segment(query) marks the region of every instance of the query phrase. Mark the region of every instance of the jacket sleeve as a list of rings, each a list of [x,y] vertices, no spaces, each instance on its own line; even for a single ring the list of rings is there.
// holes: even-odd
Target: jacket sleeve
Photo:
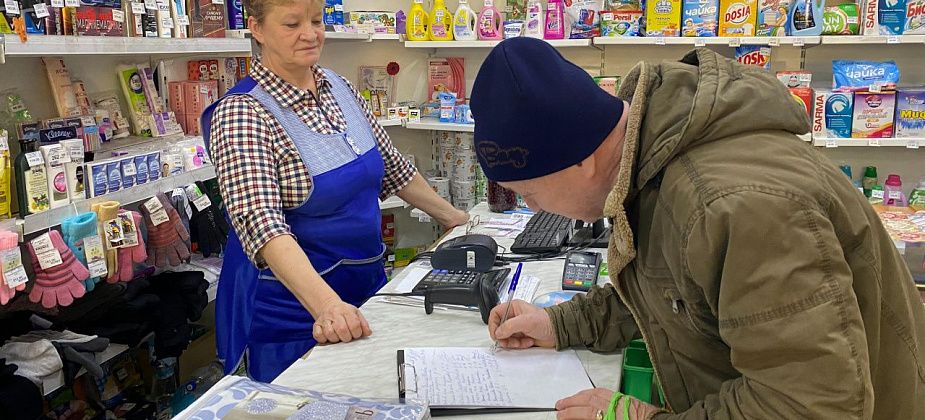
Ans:
[[[556,346],[558,350],[573,346],[584,346],[594,351],[605,352],[615,351],[623,347],[637,335],[638,329],[634,320],[628,309],[622,302],[612,285],[608,284],[602,287],[595,287],[586,295],[579,294],[569,301],[546,309],[552,322],[556,336]]]
[[[732,365],[742,376],[723,383],[717,393],[706,396],[683,413],[654,415],[657,420],[680,419],[869,419],[873,411],[873,392],[865,331],[858,302],[852,287],[853,278],[834,228],[825,211],[818,203],[784,192],[751,190],[726,195],[707,205],[702,216],[694,222],[686,252],[686,272],[704,291],[708,302],[718,313],[719,334],[729,348]]]

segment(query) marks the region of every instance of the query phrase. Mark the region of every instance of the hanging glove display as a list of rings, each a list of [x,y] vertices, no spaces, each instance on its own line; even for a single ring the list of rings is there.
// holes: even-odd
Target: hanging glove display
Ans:
[[[142,219],[141,215],[136,212],[123,210],[119,212],[119,218],[123,220],[122,224],[123,226],[122,232],[127,244],[135,244],[118,249],[118,271],[115,277],[107,281],[111,283],[118,281],[127,282],[133,279],[134,275],[134,267],[136,263],[144,263],[147,259],[146,246],[141,234],[140,230]],[[133,225],[131,226],[126,222],[127,218],[131,218]]]
[[[63,219],[61,225],[61,230],[63,239],[79,261],[85,265],[87,264],[86,255],[84,247],[84,239],[98,235],[98,221],[97,214],[93,212],[88,212],[71,217]],[[96,285],[100,281],[100,277],[91,277],[84,281],[84,285],[87,291],[93,291]]]
[[[190,259],[190,250],[183,242],[189,239],[189,233],[182,224],[178,213],[163,193],[158,193],[155,197],[145,202],[140,208],[142,214],[148,230],[148,240],[147,247],[148,255],[147,264],[159,267],[165,267],[168,263],[172,266],[178,266],[182,261]]]
[[[16,291],[22,291],[26,288],[26,283],[21,283],[13,287],[9,287],[8,279],[3,274],[3,270],[0,270],[0,305],[6,305],[15,295]],[[18,235],[15,233],[7,231],[0,231],[0,252],[10,250],[18,247]]]
[[[41,303],[44,308],[51,308],[57,305],[66,306],[72,304],[75,298],[83,297],[86,291],[82,282],[90,277],[89,271],[75,257],[63,240],[59,232],[54,230],[28,243],[27,248],[30,254],[35,275],[35,282],[29,296],[30,300],[35,303]]]
[[[118,266],[117,249],[109,243],[113,239],[113,231],[104,225],[107,221],[117,219],[120,203],[115,201],[105,201],[107,202],[95,203],[91,206],[91,210],[96,213],[99,225],[99,232],[103,240],[105,251],[108,271],[107,280],[114,278],[118,270]]]
[[[193,201],[193,214],[191,221],[192,234],[200,252],[207,258],[214,254],[220,255],[226,243],[229,230],[227,223],[215,204],[211,202],[209,195],[205,194],[206,188],[202,183],[198,182],[186,189],[190,194],[189,198]]]
[[[183,225],[192,236],[192,232],[190,229],[190,219],[192,215],[192,209],[186,193],[183,188],[176,188],[171,192],[169,197],[171,203],[176,210],[180,217],[181,222]],[[191,240],[189,239],[184,241],[187,247],[191,247]]]

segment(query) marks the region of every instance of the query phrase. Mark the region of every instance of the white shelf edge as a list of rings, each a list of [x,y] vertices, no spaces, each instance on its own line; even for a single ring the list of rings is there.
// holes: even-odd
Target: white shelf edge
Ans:
[[[383,210],[397,208],[402,208],[408,205],[405,201],[401,199],[397,196],[392,196],[386,200],[379,203],[380,210]]]
[[[150,38],[124,37],[45,35],[30,35],[26,43],[22,43],[16,37],[5,36],[5,57],[27,57],[77,55],[176,55],[196,53],[215,55],[250,56],[253,52],[250,39],[232,38]]]
[[[821,42],[820,36],[811,36],[809,37],[598,37],[593,39],[594,45],[690,45],[694,46],[705,45],[721,45],[736,46],[736,44],[743,45],[815,45]]]
[[[379,119],[378,122],[382,127],[387,127],[402,126],[403,124],[402,120],[398,119]]]
[[[450,131],[461,132],[474,132],[474,124],[441,123],[432,119],[425,119],[420,122],[406,122],[405,127],[409,129],[422,130]]]
[[[499,44],[501,40],[479,40],[475,41],[405,41],[405,48],[493,48]],[[563,39],[561,40],[544,40],[555,47],[587,47],[591,45],[592,39]]]
[[[371,39],[374,40],[401,40],[402,36],[399,34],[372,34]]]
[[[882,45],[891,44],[921,44],[925,43],[925,35],[901,35],[897,36],[877,35],[861,35],[839,36],[822,36],[822,44],[841,45],[874,44]]]
[[[925,138],[893,138],[871,139],[847,138],[818,138],[813,138],[813,145],[827,148],[848,147],[906,147],[912,149],[916,149],[920,147],[925,147]],[[879,141],[880,146],[871,145],[871,141]]]
[[[63,218],[74,216],[75,212],[80,213],[89,211],[91,204],[99,202],[112,200],[120,202],[123,206],[152,197],[158,192],[162,192],[212,178],[216,176],[214,166],[208,166],[181,174],[160,179],[110,194],[83,200],[79,200],[67,205],[31,215],[25,216],[23,224],[23,234],[27,235],[49,229],[60,224]]]
[[[63,369],[47,377],[43,378],[42,383],[42,391],[44,396],[47,396],[61,388],[66,384]],[[127,345],[112,343],[104,351],[100,352],[95,355],[97,362],[101,365],[108,362],[131,348]],[[81,368],[77,375],[78,377],[86,373],[86,369]]]
[[[130,136],[111,140],[102,144],[99,149],[92,151],[94,155],[121,150],[138,146],[158,145],[161,149],[167,148],[160,146],[181,141],[201,138],[201,136],[190,136],[183,134],[177,134],[161,137],[150,137]]]

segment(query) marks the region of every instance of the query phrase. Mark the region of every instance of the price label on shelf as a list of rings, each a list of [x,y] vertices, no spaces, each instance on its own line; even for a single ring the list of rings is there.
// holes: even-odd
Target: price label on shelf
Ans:
[[[666,41],[664,37],[657,37],[655,40],[655,44],[658,45],[666,45]]]
[[[871,194],[872,198],[883,199],[885,195],[883,190],[875,189],[871,191]]]
[[[838,147],[837,140],[833,138],[830,138],[825,140],[825,147],[828,148],[834,148]]]
[[[881,146],[881,142],[879,138],[870,138],[872,139],[868,139],[868,146],[878,147]]]
[[[80,7],[80,0],[65,0],[65,6],[68,7]]]
[[[176,19],[176,24],[179,26],[189,26],[190,24],[189,17],[186,15],[181,15],[183,16],[178,16]]]
[[[700,38],[696,38],[694,42],[694,46],[697,47],[703,47],[707,44],[706,43],[705,39]]]
[[[9,15],[19,15],[20,13],[19,3],[14,0],[4,0],[5,13]]]
[[[900,43],[900,39],[899,36],[894,36],[896,35],[892,36],[888,36],[887,39],[887,44],[898,44]]]
[[[45,164],[44,163],[44,159],[42,153],[38,151],[26,153],[26,158],[28,166],[31,168]]]
[[[768,41],[768,45],[772,47],[779,46],[780,46],[780,38],[776,37],[770,37]]]
[[[906,143],[906,148],[911,149],[918,149],[919,147],[919,141],[916,139],[908,139]]]
[[[224,0],[212,0],[212,4],[219,5],[224,5]]]
[[[869,91],[872,93],[882,93],[882,84],[878,83],[876,83],[869,86]]]
[[[124,12],[121,10],[113,10],[112,13],[113,21],[117,22],[121,22],[120,23],[125,21],[124,16]]]
[[[161,18],[161,26],[168,29],[173,29],[174,25],[173,18],[172,18],[168,16]]]
[[[793,45],[797,47],[801,47],[805,45],[805,39],[801,38],[794,38],[793,41]]]
[[[33,5],[34,9],[35,16],[38,18],[44,18],[50,16],[47,5],[44,3],[37,3]]]
[[[728,42],[728,45],[731,47],[737,47],[741,46],[741,39],[739,38],[730,38]]]
[[[158,8],[158,6],[156,0],[144,0],[144,4],[145,8],[151,10],[155,10],[155,12]]]
[[[146,10],[145,5],[144,3],[134,2],[132,3],[131,4],[131,9],[133,14],[136,15],[142,15],[146,14]]]

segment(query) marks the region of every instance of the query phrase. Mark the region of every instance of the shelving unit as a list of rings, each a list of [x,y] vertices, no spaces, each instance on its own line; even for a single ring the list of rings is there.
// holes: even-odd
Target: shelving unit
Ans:
[[[814,146],[819,146],[828,148],[845,147],[903,147],[911,149],[918,149],[921,145],[925,145],[925,138],[893,138],[871,139],[825,138],[814,138],[813,141]]]
[[[64,370],[59,370],[58,372],[42,379],[41,390],[44,396],[48,396],[64,386],[65,384]],[[128,346],[121,344],[111,344],[108,348],[101,352],[96,354],[96,361],[101,365],[106,363],[130,349]],[[86,369],[82,368],[77,375],[78,377],[86,373]]]
[[[340,41],[369,41],[380,40],[378,41],[393,40],[397,41],[402,39],[400,34],[378,34],[360,33],[338,32],[325,32],[325,40]],[[242,30],[226,30],[225,33],[227,38],[251,38],[252,36],[249,29],[244,29]]]
[[[95,156],[101,156],[111,152],[130,148],[141,147],[147,147],[163,149],[169,144],[187,140],[199,139],[202,136],[188,136],[180,134],[161,137],[148,137],[130,136],[111,140],[102,144],[100,148],[94,151]]]
[[[382,210],[397,208],[401,208],[407,206],[408,204],[397,196],[393,196],[384,201],[380,201],[379,207],[381,211]]]
[[[399,119],[381,119],[377,122],[383,127],[390,127],[401,126],[403,125],[403,121]]]
[[[500,43],[500,40],[494,40],[492,41],[404,41],[405,48],[492,48]],[[591,39],[564,39],[562,40],[545,40],[550,44],[556,47],[587,47],[591,45]]]
[[[25,43],[20,42],[18,37],[10,35],[0,35],[0,64],[5,58],[16,57],[65,56],[80,55],[105,55],[110,56],[185,55],[236,56],[251,55],[251,40],[242,38],[191,38],[183,39],[161,38],[106,37],[92,36],[94,37],[30,35]]]
[[[847,45],[870,44],[880,44],[884,45],[893,44],[925,44],[925,35],[909,35],[889,36],[877,35],[873,36],[867,35],[859,35],[855,36],[822,36],[822,44],[829,45]]]
[[[445,131],[468,132],[474,132],[474,124],[441,123],[439,120],[432,118],[425,118],[418,122],[409,122],[405,123],[405,128],[416,130],[430,130]]]
[[[743,45],[795,46],[816,45],[820,43],[820,36],[812,37],[599,37],[593,39],[594,45],[688,45],[695,46],[718,45],[736,46]]]

